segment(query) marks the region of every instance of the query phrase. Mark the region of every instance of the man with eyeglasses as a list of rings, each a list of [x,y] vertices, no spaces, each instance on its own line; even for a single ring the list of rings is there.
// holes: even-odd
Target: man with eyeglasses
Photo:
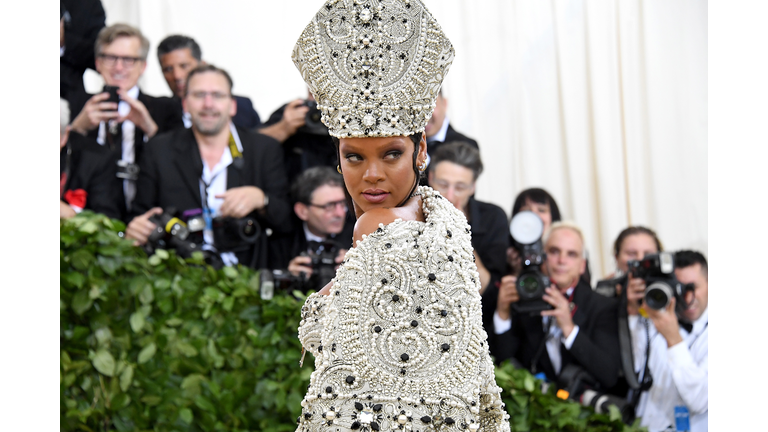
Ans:
[[[505,259],[508,240],[507,218],[504,210],[493,204],[479,201],[474,198],[476,180],[483,171],[483,167],[478,150],[468,142],[452,142],[440,146],[432,156],[428,176],[429,185],[438,191],[458,209],[464,213],[472,231],[472,243],[475,255],[475,262],[481,279],[481,295],[492,281],[499,281],[505,273]]]
[[[330,167],[314,167],[306,170],[296,178],[291,189],[291,197],[294,204],[293,209],[298,220],[294,231],[286,235],[274,235],[270,238],[269,249],[269,268],[274,269],[288,269],[293,275],[298,276],[302,273],[308,278],[313,274],[311,259],[308,253],[319,244],[329,242],[333,243],[338,251],[336,258],[336,264],[341,262],[347,250],[351,247],[354,222],[348,218],[348,211],[342,176]]]
[[[271,230],[277,234],[289,232],[292,228],[288,196],[288,184],[285,176],[280,145],[272,138],[234,126],[232,118],[238,109],[232,95],[232,80],[227,71],[205,63],[190,71],[183,101],[185,111],[190,114],[192,126],[188,129],[182,127],[156,137],[148,145],[141,159],[134,210],[138,214],[128,225],[125,237],[134,239],[137,245],[145,244],[156,226],[149,218],[173,207],[182,219],[203,218],[203,249],[219,254],[225,265],[241,264],[259,269],[266,265],[267,253],[266,231]],[[252,244],[244,241],[230,247],[218,242],[213,232],[214,220],[220,217],[241,220],[246,217],[254,219],[261,228],[262,234]]]
[[[170,98],[149,96],[140,91],[137,83],[146,68],[146,59],[149,49],[149,42],[137,28],[124,24],[115,24],[100,30],[95,45],[95,66],[107,85],[118,87],[119,103],[109,102],[109,92],[104,92],[94,95],[85,94],[71,101],[71,110],[75,117],[71,124],[73,131],[96,139],[98,143],[111,149],[118,160],[118,176],[123,184],[121,202],[121,207],[124,217],[129,212],[135,195],[136,163],[140,158],[146,142],[157,134],[182,126],[182,111]]]

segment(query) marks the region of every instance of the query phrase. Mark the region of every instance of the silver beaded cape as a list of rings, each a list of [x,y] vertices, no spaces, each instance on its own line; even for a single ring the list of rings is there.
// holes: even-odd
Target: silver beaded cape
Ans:
[[[328,296],[311,294],[302,309],[299,337],[304,347],[314,355],[315,365],[299,419],[297,431],[509,431],[508,417],[494,378],[494,368],[488,352],[486,334],[482,327],[479,276],[475,265],[469,226],[463,214],[433,189],[421,186],[420,190],[426,222],[397,220],[366,236],[349,250],[337,273]]]

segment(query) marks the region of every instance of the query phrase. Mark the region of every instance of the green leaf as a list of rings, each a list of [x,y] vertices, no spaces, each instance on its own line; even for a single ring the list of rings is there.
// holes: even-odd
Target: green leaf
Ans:
[[[123,392],[127,391],[130,386],[133,382],[134,370],[132,365],[127,365],[120,375],[120,379],[119,383],[120,387]]]
[[[109,328],[103,327],[98,329],[94,333],[95,336],[99,345],[103,345],[109,343],[112,339],[112,333]]]
[[[72,253],[70,257],[70,261],[73,267],[77,270],[87,270],[90,266],[94,259],[93,255],[88,251],[84,249],[79,249]]]
[[[530,375],[527,375],[524,380],[524,386],[525,390],[529,392],[533,392],[534,390],[534,377]]]
[[[130,396],[125,393],[121,393],[113,397],[110,408],[116,411],[126,407],[130,404],[131,400]]]
[[[113,376],[115,368],[115,360],[111,353],[104,349],[99,349],[96,353],[92,361],[93,365],[97,371],[104,375],[109,376]]]
[[[161,401],[162,403],[162,399],[161,397],[152,395],[148,395],[141,398],[140,401],[148,405],[153,406],[160,404]]]
[[[174,327],[180,326],[184,321],[182,319],[175,317],[173,318],[171,318],[165,321],[165,323],[167,326]]]
[[[83,285],[86,279],[85,275],[79,272],[69,272],[65,273],[61,273],[61,278],[70,284],[77,288],[82,288]]]
[[[142,304],[148,304],[152,303],[154,299],[154,295],[152,286],[150,285],[146,285],[139,295],[139,299]]]
[[[227,266],[222,269],[225,276],[226,276],[231,279],[236,279],[238,276],[238,272],[235,268],[228,266]]]
[[[91,308],[93,301],[90,297],[88,291],[83,289],[78,291],[73,297],[72,301],[71,306],[75,313],[79,315],[83,315],[87,310]]]
[[[233,309],[234,305],[235,299],[234,297],[228,297],[224,299],[222,303],[222,307],[225,311],[229,312]]]
[[[166,260],[169,258],[169,254],[168,251],[162,249],[159,249],[155,250],[155,255],[157,256],[162,260]]]
[[[149,256],[148,263],[153,266],[158,266],[162,261],[160,257],[155,254],[150,257]]]
[[[138,311],[131,314],[130,319],[129,318],[131,328],[135,333],[139,333],[144,327],[145,323],[145,318],[143,313]]]
[[[188,343],[183,341],[179,341],[176,345],[177,349],[184,355],[188,357],[193,357],[198,355],[198,351],[195,347]]]
[[[184,408],[179,411],[179,417],[181,421],[187,424],[191,424],[193,420],[193,415],[192,411],[188,408]]]
[[[197,395],[194,400],[195,405],[201,409],[211,412],[216,412],[216,409],[214,405],[207,399],[201,395]]]
[[[143,348],[138,355],[138,363],[143,364],[147,362],[155,355],[156,351],[156,346],[154,342],[153,342]]]
[[[86,222],[79,228],[80,233],[81,232],[91,234],[95,233],[98,229],[98,227],[94,221],[90,220]]]
[[[607,406],[609,407],[609,417],[611,421],[622,421],[622,416],[620,411],[616,405],[612,405]]]

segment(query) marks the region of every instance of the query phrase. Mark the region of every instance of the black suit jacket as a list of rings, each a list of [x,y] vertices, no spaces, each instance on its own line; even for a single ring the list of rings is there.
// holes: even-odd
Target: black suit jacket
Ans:
[[[493,204],[479,201],[472,196],[468,203],[468,211],[470,215],[469,223],[472,231],[472,244],[474,249],[478,254],[483,264],[491,275],[491,281],[500,280],[506,269],[506,250],[509,245],[508,240],[508,231],[507,217],[503,209]]]
[[[479,150],[479,147],[477,141],[462,134],[453,129],[449,122],[449,124],[444,141],[436,141],[428,142],[427,150],[431,157],[433,155],[437,148],[446,143],[461,141],[467,142],[475,148]]]
[[[61,6],[66,10],[65,21],[65,49],[64,54],[60,59],[60,96],[70,101],[75,94],[81,95],[85,93],[83,79],[83,74],[87,68],[95,69],[94,60],[94,51],[95,43],[98,33],[105,25],[105,12],[100,0],[61,0]]]
[[[67,192],[82,189],[87,193],[84,209],[104,214],[111,218],[117,218],[121,217],[119,201],[122,195],[118,187],[119,183],[115,181],[116,166],[111,152],[91,139],[75,133],[71,133],[66,147],[60,151],[61,165],[60,174],[66,170],[68,165],[68,175],[63,189],[64,193],[61,199],[69,203],[66,198]],[[72,150],[68,159],[67,155],[67,149]]]
[[[153,207],[174,208],[181,213],[187,210],[203,208],[200,187],[203,164],[192,129],[181,128],[156,136],[149,142],[139,163],[140,171],[137,183],[137,192],[133,205],[135,215],[142,214]],[[264,214],[256,210],[250,215],[257,219],[262,229],[271,228],[275,234],[288,233],[292,230],[291,208],[288,198],[288,185],[283,168],[280,144],[271,137],[236,128],[243,147],[242,165],[236,162],[227,168],[227,189],[243,186],[257,186],[270,198]],[[256,259],[257,268],[266,266],[266,236],[263,232],[256,247],[260,254]],[[251,252],[237,253],[240,264],[249,265],[252,257]]]
[[[561,371],[569,364],[574,364],[582,368],[596,379],[604,390],[613,387],[616,383],[619,375],[620,361],[617,327],[617,314],[618,306],[616,300],[602,296],[593,292],[590,286],[580,281],[574,292],[573,303],[577,306],[573,318],[574,324],[579,326],[579,331],[570,350],[566,350],[561,343],[562,366]],[[511,330],[496,336],[492,328],[490,332],[494,340],[491,346],[497,361],[503,361],[514,357],[525,367],[530,369],[537,350],[544,342],[545,335],[541,316],[520,315],[513,312]],[[557,377],[545,347],[544,347],[537,363],[537,370],[544,373],[550,381],[557,382]]]

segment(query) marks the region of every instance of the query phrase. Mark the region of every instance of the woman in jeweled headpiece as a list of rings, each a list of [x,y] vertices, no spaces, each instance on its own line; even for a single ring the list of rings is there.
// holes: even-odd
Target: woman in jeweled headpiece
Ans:
[[[323,290],[310,296],[303,307],[299,335],[305,349],[314,354],[315,364],[296,431],[509,431],[508,416],[501,401],[481,319],[479,274],[474,263],[470,229],[463,214],[431,188],[418,186],[419,174],[426,169],[426,141],[423,132],[434,108],[440,87],[454,56],[453,46],[420,0],[328,0],[301,34],[293,52],[293,59],[311,91],[337,147],[340,171],[357,218],[353,244],[333,279]]]

